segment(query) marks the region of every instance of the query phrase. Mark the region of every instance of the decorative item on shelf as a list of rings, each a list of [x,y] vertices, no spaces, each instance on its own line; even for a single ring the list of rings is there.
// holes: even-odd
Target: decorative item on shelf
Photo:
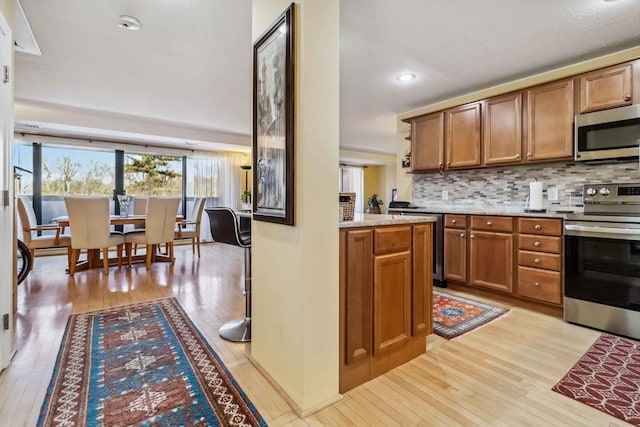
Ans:
[[[118,203],[119,203],[120,215],[122,217],[128,217],[129,213],[129,205],[131,204],[133,197],[125,194],[120,194],[122,195],[117,195]]]
[[[402,164],[401,162],[402,168],[407,168],[411,167],[411,151],[408,151],[402,159]]]
[[[376,214],[380,214],[381,212],[380,206],[383,204],[383,201],[379,200],[377,195],[378,194],[374,193],[368,198],[368,207],[366,211],[366,213]]]
[[[355,205],[356,193],[352,192],[340,192],[339,195],[339,205],[342,209],[342,221],[352,221],[354,218]]]
[[[242,200],[241,209],[243,211],[251,211],[251,191],[245,189],[241,195],[241,202]]]

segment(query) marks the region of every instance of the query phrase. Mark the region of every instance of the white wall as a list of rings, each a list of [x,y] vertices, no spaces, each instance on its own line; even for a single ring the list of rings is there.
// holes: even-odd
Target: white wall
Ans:
[[[276,381],[289,398],[298,413],[306,414],[338,397],[338,210],[339,80],[339,2],[320,0],[296,0],[295,145],[295,227],[255,221],[252,228],[253,282],[252,358]],[[290,4],[290,0],[253,0],[253,41],[257,39]]]

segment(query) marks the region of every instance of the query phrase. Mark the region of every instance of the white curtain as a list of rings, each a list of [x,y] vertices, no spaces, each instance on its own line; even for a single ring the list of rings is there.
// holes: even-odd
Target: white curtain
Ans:
[[[339,178],[341,192],[352,192],[356,193],[355,209],[355,213],[362,213],[364,204],[364,172],[362,167],[352,166],[341,166],[339,170],[340,175]]]

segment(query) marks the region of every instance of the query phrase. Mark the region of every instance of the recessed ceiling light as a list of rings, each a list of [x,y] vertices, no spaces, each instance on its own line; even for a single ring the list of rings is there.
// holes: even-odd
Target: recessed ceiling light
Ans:
[[[126,15],[121,15],[119,19],[118,26],[122,28],[134,31],[136,31],[140,29],[141,25],[140,21],[134,17]]]
[[[416,75],[415,74],[406,72],[407,73],[401,73],[397,75],[396,76],[396,80],[400,81],[401,82],[406,82],[413,81],[416,77]]]

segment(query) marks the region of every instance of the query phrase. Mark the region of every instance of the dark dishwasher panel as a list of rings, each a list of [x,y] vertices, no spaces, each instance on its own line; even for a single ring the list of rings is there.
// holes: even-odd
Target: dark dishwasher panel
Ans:
[[[417,212],[411,208],[401,209],[396,208],[388,213],[415,216],[432,216],[436,218],[436,222],[434,223],[433,234],[433,285],[438,287],[447,288],[447,283],[444,277],[444,214],[440,213],[427,213],[422,211]]]

